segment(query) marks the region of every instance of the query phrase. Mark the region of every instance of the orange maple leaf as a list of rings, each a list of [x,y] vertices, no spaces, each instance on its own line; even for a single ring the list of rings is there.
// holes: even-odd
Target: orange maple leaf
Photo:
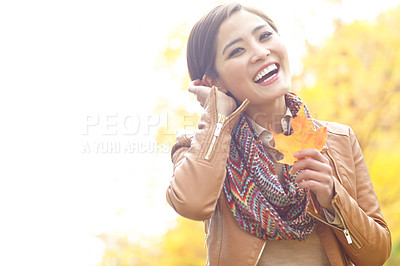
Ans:
[[[303,149],[317,148],[320,152],[327,138],[327,127],[321,127],[316,131],[314,131],[312,120],[309,118],[307,118],[304,112],[304,108],[303,104],[298,112],[296,117],[291,120],[292,126],[294,133],[288,136],[281,134],[277,134],[271,130],[274,138],[275,144],[275,148],[281,152],[284,156],[284,158],[278,162],[290,165],[293,165],[298,159],[293,156],[292,154]]]

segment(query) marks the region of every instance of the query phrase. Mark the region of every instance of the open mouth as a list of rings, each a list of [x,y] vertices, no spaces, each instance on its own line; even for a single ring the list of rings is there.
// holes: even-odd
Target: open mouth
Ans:
[[[253,80],[256,83],[262,83],[267,82],[275,77],[279,70],[279,64],[275,63],[276,64],[272,64],[265,68],[257,74]]]

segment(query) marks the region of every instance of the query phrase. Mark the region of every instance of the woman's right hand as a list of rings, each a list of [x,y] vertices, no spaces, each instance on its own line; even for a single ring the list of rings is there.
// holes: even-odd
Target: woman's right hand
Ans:
[[[230,115],[236,108],[237,106],[235,99],[222,92],[218,89],[217,96],[217,109],[218,113],[223,115],[226,116]],[[191,82],[187,90],[195,95],[197,100],[203,108],[211,89],[211,88],[207,86],[201,81],[197,79]]]

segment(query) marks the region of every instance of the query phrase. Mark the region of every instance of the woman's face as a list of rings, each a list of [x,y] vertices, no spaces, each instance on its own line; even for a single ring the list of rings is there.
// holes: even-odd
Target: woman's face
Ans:
[[[222,23],[220,27],[217,39],[216,58],[215,65],[218,75],[217,82],[218,86],[228,90],[240,102],[247,98],[252,105],[264,104],[275,100],[283,96],[290,89],[291,81],[288,59],[287,50],[280,37],[264,19],[252,13],[242,10],[233,14]]]

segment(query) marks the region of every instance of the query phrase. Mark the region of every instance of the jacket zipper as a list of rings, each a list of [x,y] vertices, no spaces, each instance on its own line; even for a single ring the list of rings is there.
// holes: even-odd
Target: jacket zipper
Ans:
[[[210,157],[212,152],[215,145],[215,143],[219,135],[223,125],[227,118],[227,117],[224,116],[220,114],[218,114],[218,121],[215,128],[213,137],[211,143],[205,156],[205,159],[208,160],[209,160]]]
[[[207,244],[208,238],[210,234],[211,229],[212,217],[209,219],[209,223],[207,233],[205,234],[205,238],[204,249],[208,250],[207,249],[208,247]]]
[[[260,252],[257,259],[255,266],[257,266],[262,255],[264,249],[266,245],[266,241],[264,241],[264,243]]]
[[[204,158],[207,160],[209,160],[212,154],[213,149],[219,136],[221,130],[226,120],[227,120],[236,114],[236,113],[241,112],[245,105],[246,106],[249,101],[246,98],[241,105],[232,113],[228,116],[227,117],[221,114],[218,114],[216,128],[215,128],[213,137],[210,145]],[[217,95],[215,95],[215,104],[217,107]],[[218,113],[218,109],[217,112]]]
[[[342,231],[347,240],[348,244],[353,244],[358,248],[356,249],[361,249],[361,245],[351,236],[349,231],[346,227],[343,221],[343,219],[339,212],[338,212],[336,207],[334,207],[335,210],[342,222],[344,228],[343,229],[339,227],[329,223],[318,217],[313,214],[314,213],[309,212],[307,213],[317,220],[337,230]]]
[[[334,201],[332,205],[335,210],[335,211],[339,217],[342,223],[344,228],[343,232],[347,240],[348,244],[350,244],[354,243],[354,245],[358,248],[356,249],[361,249],[361,246],[354,237],[351,236],[349,231],[346,227],[342,216],[341,215],[335,202]]]
[[[338,207],[334,201],[332,205],[335,211],[336,215],[338,215],[344,228],[343,229],[337,226],[331,224],[317,217],[310,212],[308,212],[311,216],[323,223],[331,227],[343,232],[344,235],[348,243],[349,244],[353,244],[355,245],[357,249],[361,249],[361,246],[354,237],[352,237],[344,222],[344,220],[342,216],[339,211]],[[328,149],[327,151],[328,157],[332,160],[337,176],[339,179],[340,183],[342,183],[342,180],[340,176],[338,171],[337,166],[332,156],[329,151]]]
[[[205,159],[208,160],[210,158],[213,148],[218,137],[222,128],[224,121],[225,123],[226,117],[218,113],[217,107],[218,103],[217,89],[214,88],[214,85],[212,88],[215,96],[215,103],[216,111],[218,115],[217,117],[217,121],[216,128],[215,128],[211,143],[205,156]]]

